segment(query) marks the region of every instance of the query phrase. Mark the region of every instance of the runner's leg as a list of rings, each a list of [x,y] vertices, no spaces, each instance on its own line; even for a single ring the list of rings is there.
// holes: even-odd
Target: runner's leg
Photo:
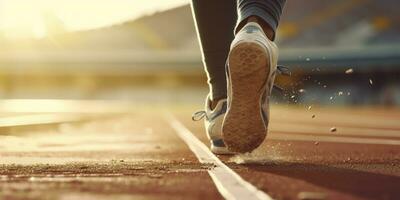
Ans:
[[[218,102],[218,100],[226,98],[226,89],[227,85],[226,81],[225,66],[227,56],[229,52],[230,44],[234,37],[234,28],[237,21],[237,8],[236,0],[192,0],[192,8],[195,18],[196,26],[202,49],[203,59],[208,78],[208,81],[210,89],[210,97],[212,102]]]
[[[279,22],[286,0],[239,0],[237,1],[239,17],[235,32],[237,32],[249,21],[254,21],[260,24],[264,30],[266,34],[271,40],[275,40],[275,35]]]

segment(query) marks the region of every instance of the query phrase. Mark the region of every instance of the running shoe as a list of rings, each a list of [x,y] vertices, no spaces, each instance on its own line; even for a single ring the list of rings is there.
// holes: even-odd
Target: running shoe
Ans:
[[[235,37],[231,45],[227,63],[228,96],[227,101],[227,110],[222,127],[222,138],[229,151],[237,153],[243,153],[250,152],[257,148],[264,140],[268,131],[269,113],[269,100],[277,70],[278,50],[277,46],[265,35],[260,25],[254,22],[250,22],[243,27]]]
[[[211,146],[210,148],[213,153],[218,154],[232,154],[227,149],[222,138],[222,123],[226,112],[227,106],[227,100],[223,99],[219,101],[214,109],[211,109],[211,102],[207,96],[205,106],[205,111],[199,111],[193,114],[192,118],[194,121],[198,121],[204,118],[204,123],[208,139],[210,140]]]

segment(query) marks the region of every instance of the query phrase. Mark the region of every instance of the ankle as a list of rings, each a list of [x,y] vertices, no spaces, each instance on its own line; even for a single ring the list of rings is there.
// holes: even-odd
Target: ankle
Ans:
[[[274,38],[274,34],[275,34],[273,29],[263,20],[260,18],[256,16],[250,16],[247,20],[246,24],[250,22],[254,22],[260,25],[264,32],[267,37],[272,41]]]
[[[219,102],[219,101],[223,99],[224,98],[219,98],[211,100],[210,98],[209,102],[210,100],[210,109],[213,110],[215,109]]]

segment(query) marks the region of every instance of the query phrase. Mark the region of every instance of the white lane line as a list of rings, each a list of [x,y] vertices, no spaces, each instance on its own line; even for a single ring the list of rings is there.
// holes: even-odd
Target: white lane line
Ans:
[[[208,170],[208,172],[218,190],[225,199],[233,200],[237,199],[256,200],[273,200],[270,196],[257,188],[242,178],[240,176],[227,166],[209,150],[207,146],[204,144],[196,137],[179,121],[171,115],[169,115],[168,120],[171,126],[177,133],[180,138],[185,142],[201,163],[214,164],[212,165],[216,166]]]
[[[390,145],[400,145],[400,140],[383,139],[363,138],[351,137],[329,136],[304,135],[278,133],[274,132],[267,136],[267,139],[277,140],[294,141],[315,141],[326,142],[341,143],[345,143],[366,144],[371,144]]]

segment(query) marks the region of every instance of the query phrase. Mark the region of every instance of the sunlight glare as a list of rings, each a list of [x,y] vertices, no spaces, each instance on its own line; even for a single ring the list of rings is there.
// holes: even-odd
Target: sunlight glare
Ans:
[[[100,1],[94,0],[84,0],[86,1],[77,0],[0,0],[0,30],[8,39],[22,38],[43,37],[47,34],[51,34],[52,27],[57,27],[57,31],[63,30],[66,31],[72,31],[96,28],[110,25],[139,17],[159,10],[163,10],[189,3],[189,0],[171,0],[167,1],[163,0],[144,1],[140,0],[122,0],[118,1],[110,0],[104,0]]]
[[[41,21],[42,22],[38,22],[34,24],[33,28],[32,32],[33,30],[33,36],[36,38],[42,38],[46,36],[47,34],[47,30],[43,22]]]

